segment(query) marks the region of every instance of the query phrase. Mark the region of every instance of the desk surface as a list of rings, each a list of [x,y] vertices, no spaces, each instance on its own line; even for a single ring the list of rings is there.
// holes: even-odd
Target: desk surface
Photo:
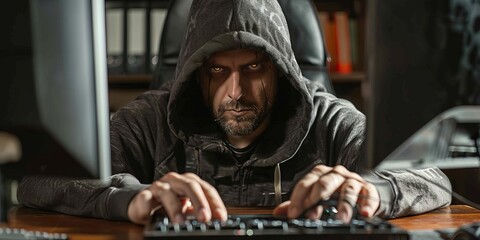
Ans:
[[[11,227],[51,232],[58,232],[67,233],[71,240],[99,240],[128,239],[139,240],[143,239],[143,226],[137,225],[131,223],[88,218],[77,217],[50,212],[26,208],[14,208],[9,212],[8,221],[8,226]],[[406,230],[418,230],[456,228],[464,224],[480,221],[480,210],[475,209],[464,205],[456,205],[436,210],[425,214],[395,219],[389,221],[397,226]],[[235,214],[258,213],[270,213],[270,209],[235,208],[231,208],[228,213]]]

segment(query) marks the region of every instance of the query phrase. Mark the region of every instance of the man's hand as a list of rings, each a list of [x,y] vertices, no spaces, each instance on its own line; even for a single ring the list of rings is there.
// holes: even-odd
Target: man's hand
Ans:
[[[356,173],[348,171],[345,167],[339,165],[332,168],[324,165],[317,165],[314,169],[303,177],[296,185],[292,193],[290,200],[283,203],[276,207],[273,212],[274,215],[285,215],[289,218],[296,218],[301,217],[300,214],[320,200],[328,200],[335,192],[339,196],[337,208],[337,219],[341,220],[345,222],[349,222],[353,215],[353,206],[357,205],[359,213],[364,216],[371,217],[379,207],[380,203],[379,195],[375,186],[367,182],[360,176]],[[323,211],[323,207],[319,206],[307,212],[305,217],[312,219],[319,219]]]
[[[172,221],[178,223],[185,221],[186,214],[194,214],[197,220],[203,222],[209,221],[212,219],[227,220],[227,210],[216,189],[193,173],[177,174],[179,173],[170,172],[160,179],[154,182],[147,188],[136,195],[129,204],[128,209],[128,217],[132,222],[140,224],[148,224],[150,218],[154,211],[162,207]]]

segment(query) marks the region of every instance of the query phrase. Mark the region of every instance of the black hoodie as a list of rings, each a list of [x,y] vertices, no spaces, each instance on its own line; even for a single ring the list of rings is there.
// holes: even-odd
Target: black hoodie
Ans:
[[[353,171],[362,170],[361,150],[365,137],[365,117],[348,102],[325,92],[323,86],[304,78],[296,61],[291,47],[287,24],[280,7],[276,1],[258,0],[197,0],[192,3],[187,30],[174,79],[157,90],[147,92],[117,112],[111,122],[112,170],[114,174],[108,181],[63,180],[40,178],[26,178],[22,183],[18,192],[20,202],[27,206],[50,209],[70,214],[127,220],[127,206],[133,196],[153,181],[171,171],[180,172],[194,172],[215,187],[227,206],[272,206],[288,199],[291,190],[296,182],[318,163],[332,166],[340,164]],[[272,120],[264,134],[255,141],[256,145],[251,156],[246,161],[238,161],[225,141],[223,132],[212,119],[203,102],[195,71],[215,52],[241,48],[258,50],[268,55],[280,73],[278,92],[273,111]],[[377,214],[387,218],[419,213],[450,204],[450,185],[446,176],[438,169],[391,172],[371,172],[363,176],[377,186],[382,201]]]

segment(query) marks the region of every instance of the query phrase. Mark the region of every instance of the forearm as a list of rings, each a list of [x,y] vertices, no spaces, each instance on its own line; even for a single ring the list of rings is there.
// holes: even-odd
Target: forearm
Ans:
[[[128,220],[127,212],[128,204],[135,194],[147,186],[141,184],[134,177],[128,174],[117,174],[104,181],[98,180],[77,180],[46,177],[25,177],[20,184],[18,191],[18,199],[21,204],[30,207],[51,210],[67,214],[101,218],[115,220]]]

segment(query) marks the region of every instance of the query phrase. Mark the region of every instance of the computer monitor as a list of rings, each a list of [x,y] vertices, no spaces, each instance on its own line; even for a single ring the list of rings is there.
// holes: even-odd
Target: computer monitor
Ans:
[[[13,178],[18,179],[26,175],[43,175],[103,179],[110,175],[110,153],[105,28],[105,11],[104,2],[100,0],[77,0],[73,1],[53,0],[21,0],[9,2],[9,7],[1,7],[2,20],[0,24],[2,36],[0,40],[0,63],[2,76],[0,82],[0,132],[7,133],[19,140],[21,149],[21,158],[17,161],[1,164],[3,179]]]

